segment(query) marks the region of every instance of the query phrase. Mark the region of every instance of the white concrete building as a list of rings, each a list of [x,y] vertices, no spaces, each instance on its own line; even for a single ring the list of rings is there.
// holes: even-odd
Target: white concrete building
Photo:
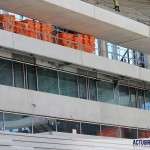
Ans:
[[[0,149],[7,150],[45,150],[49,149],[56,150],[102,150],[133,149],[133,139],[144,138],[150,138],[150,133],[150,62],[149,58],[150,50],[150,26],[144,22],[139,22],[114,11],[107,7],[102,7],[100,1],[96,7],[91,1],[69,0],[0,0],[0,7],[1,11],[0,20],[0,118]],[[15,15],[16,19],[12,20],[11,15]],[[10,15],[8,21],[7,18],[4,14]],[[66,34],[69,39],[63,37]],[[149,3],[144,5],[150,7]],[[85,37],[89,37],[86,42]],[[90,38],[94,39],[91,43]]]

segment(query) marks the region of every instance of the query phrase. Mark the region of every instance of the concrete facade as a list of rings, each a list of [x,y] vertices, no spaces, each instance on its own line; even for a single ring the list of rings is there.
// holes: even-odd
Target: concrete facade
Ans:
[[[77,120],[81,121],[106,124],[132,127],[139,128],[147,128],[150,126],[149,111],[132,108],[115,105],[98,102],[87,100],[58,95],[46,93],[34,91],[11,87],[7,86],[0,85],[0,89],[1,93],[0,97],[1,101],[0,110],[22,113],[34,115],[49,116],[51,117],[62,118],[73,120]]]

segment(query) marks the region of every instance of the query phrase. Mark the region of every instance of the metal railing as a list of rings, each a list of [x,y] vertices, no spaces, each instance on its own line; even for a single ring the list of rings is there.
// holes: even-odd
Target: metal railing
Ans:
[[[13,24],[10,22],[2,22],[1,20],[0,25],[1,23],[0,29],[19,34],[26,36],[49,42],[63,46],[86,52],[97,55],[101,56],[118,61],[134,65],[139,66],[145,68],[147,68],[147,65],[145,61],[145,55],[139,52],[128,49],[121,47],[115,45],[115,46],[109,43],[109,45],[106,41],[105,44],[100,43],[101,40],[95,39],[92,44],[94,45],[92,46],[89,44],[83,44],[83,38],[83,34],[75,33],[68,33],[68,31],[63,31],[59,29],[53,29],[53,32],[49,33],[45,33],[38,31],[36,24],[35,26],[35,30],[29,29],[31,28],[26,28]],[[66,39],[68,38],[63,38],[59,36],[62,33],[66,34],[69,36],[75,36],[71,39],[73,40]],[[85,43],[90,43],[90,40],[88,38],[84,40]],[[19,33],[15,30],[19,30]],[[74,38],[77,40],[75,42]]]

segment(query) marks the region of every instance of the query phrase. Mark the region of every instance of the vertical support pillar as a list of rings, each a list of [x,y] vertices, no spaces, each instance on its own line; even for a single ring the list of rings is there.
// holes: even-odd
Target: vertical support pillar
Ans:
[[[107,57],[107,42],[103,40],[98,39],[98,44],[99,54],[100,56]]]
[[[117,47],[117,45],[111,44],[113,46],[111,47],[112,51],[111,49],[112,55],[111,53],[112,59],[117,60],[118,60]]]

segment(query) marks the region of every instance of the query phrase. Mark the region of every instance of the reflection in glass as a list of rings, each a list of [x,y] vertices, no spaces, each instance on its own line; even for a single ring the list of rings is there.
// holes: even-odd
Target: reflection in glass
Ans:
[[[120,85],[119,88],[119,95],[120,101],[120,105],[125,106],[131,107],[130,106],[130,100],[129,95],[129,91],[127,86]]]
[[[113,83],[111,83],[103,81],[99,81],[97,82],[98,92],[98,100],[102,102],[109,103],[115,104],[114,103],[114,96],[113,87]]]
[[[91,100],[95,100],[96,102],[97,98],[97,93],[96,84],[96,80],[92,79],[89,79],[89,99]]]
[[[28,89],[35,90],[37,90],[37,86],[36,75],[36,67],[35,66],[27,65],[27,73],[28,85]]]
[[[31,116],[21,115],[16,114],[4,113],[5,123],[5,131],[12,132],[28,133],[32,133],[32,121]]]
[[[76,97],[78,97],[78,91],[77,80],[77,76],[75,75],[62,72],[59,72],[59,79],[60,93],[62,95]]]
[[[145,91],[145,102],[146,100],[145,104],[145,108],[146,110],[150,110],[150,91]]]
[[[37,69],[38,75],[38,90],[44,92],[52,93],[56,94],[60,93],[58,91],[58,78],[57,71],[52,70],[44,68],[39,68]]]
[[[149,138],[150,136],[150,131],[142,130],[138,130],[138,138]]]
[[[79,97],[85,99],[87,99],[87,92],[86,81],[87,81],[85,77],[78,76],[80,77],[78,77],[79,87]]]
[[[102,125],[101,128],[101,134],[102,136],[115,137],[120,137],[120,129],[118,127],[108,126]]]
[[[41,133],[45,132],[56,131],[56,123],[55,119],[51,118],[37,117],[33,117],[33,133]]]
[[[82,134],[92,135],[95,135],[100,136],[100,125],[94,124],[83,123],[81,124]]]
[[[121,134],[121,138],[135,139],[137,138],[137,129],[121,128],[121,132],[120,130]]]
[[[0,59],[0,84],[5,85],[12,86],[13,85],[12,70],[12,62],[8,60]]]
[[[80,133],[80,123],[76,122],[67,121],[57,120],[57,131],[60,132],[75,133]]]
[[[23,64],[22,63],[14,62],[13,61],[14,73],[14,85],[15,87],[24,88],[24,81],[23,68]]]

